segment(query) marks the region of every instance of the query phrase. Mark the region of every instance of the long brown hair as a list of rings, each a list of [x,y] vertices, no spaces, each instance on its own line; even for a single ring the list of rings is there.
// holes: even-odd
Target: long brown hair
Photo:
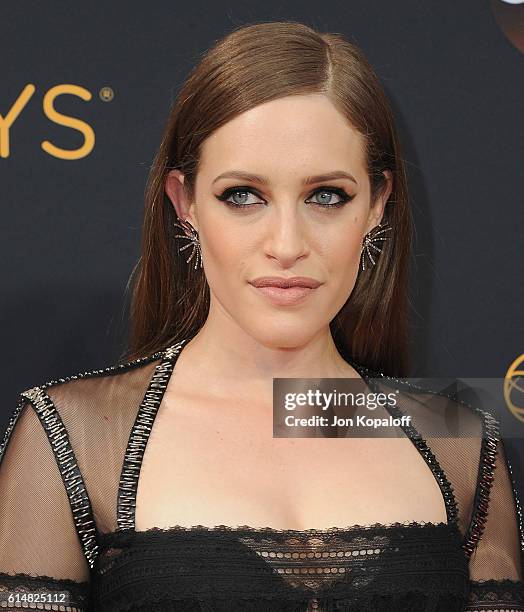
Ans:
[[[187,250],[179,253],[173,225],[178,217],[164,190],[166,176],[171,168],[179,168],[185,175],[184,185],[192,200],[202,143],[215,130],[238,115],[262,103],[289,95],[323,93],[364,137],[372,201],[383,193],[386,184],[383,170],[391,170],[393,177],[393,187],[383,217],[392,227],[375,266],[360,270],[352,293],[330,325],[335,344],[342,355],[368,367],[392,376],[408,376],[408,268],[411,244],[411,213],[408,203],[406,174],[392,112],[377,76],[362,52],[341,34],[318,32],[304,24],[291,21],[254,23],[238,28],[214,44],[203,56],[183,84],[173,105],[147,182],[141,254],[131,276],[132,293],[129,336],[125,359],[130,360],[154,353],[180,340],[195,335],[205,322],[209,309],[209,289],[203,270],[186,264]]]

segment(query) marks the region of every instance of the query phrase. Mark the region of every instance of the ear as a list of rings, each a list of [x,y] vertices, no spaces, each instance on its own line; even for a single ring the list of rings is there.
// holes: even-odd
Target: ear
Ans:
[[[183,186],[184,184],[184,175],[179,169],[173,169],[167,174],[165,182],[165,191],[176,211],[178,218],[182,220],[189,220],[198,232],[198,223],[195,217],[195,204],[190,202]]]
[[[393,186],[393,177],[391,171],[387,170],[383,172],[383,173],[386,178],[387,184],[381,196],[376,200],[374,204],[370,209],[368,219],[368,225],[366,231],[366,233],[381,223],[384,213],[385,207],[391,193]]]

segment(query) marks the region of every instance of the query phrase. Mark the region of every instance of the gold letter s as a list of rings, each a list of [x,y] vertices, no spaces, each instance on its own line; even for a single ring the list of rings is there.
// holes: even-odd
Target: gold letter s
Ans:
[[[56,111],[53,105],[55,98],[62,94],[71,94],[79,97],[86,101],[90,100],[92,96],[88,90],[79,86],[71,84],[61,84],[52,88],[45,94],[43,102],[44,112],[49,119],[57,124],[76,129],[84,135],[85,142],[79,149],[73,150],[66,150],[57,147],[47,140],[41,143],[42,149],[48,153],[58,158],[70,160],[79,159],[88,155],[93,149],[95,142],[95,135],[93,130],[90,125],[78,119],[60,113]]]

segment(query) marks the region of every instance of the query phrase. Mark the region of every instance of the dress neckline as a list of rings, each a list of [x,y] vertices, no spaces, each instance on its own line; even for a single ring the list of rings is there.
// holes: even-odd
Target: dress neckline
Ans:
[[[204,540],[214,542],[217,538],[251,543],[274,542],[305,546],[360,540],[368,538],[393,538],[408,542],[422,538],[429,538],[433,541],[446,541],[460,551],[467,562],[467,558],[462,543],[462,535],[457,522],[407,521],[386,523],[377,522],[364,525],[355,524],[344,527],[335,526],[326,528],[294,529],[280,529],[268,526],[256,527],[249,525],[230,526],[221,524],[212,526],[196,525],[187,526],[175,525],[164,528],[155,526],[143,530],[127,529],[118,529],[98,534],[98,551],[117,546],[150,545],[160,541],[166,545],[170,542],[198,541],[200,546]]]
[[[357,532],[362,530],[377,529],[389,530],[396,529],[429,528],[451,528],[458,534],[458,507],[452,488],[442,468],[424,440],[413,425],[400,426],[425,460],[440,488],[446,509],[447,521],[434,522],[430,521],[411,521],[362,525],[357,524],[344,527],[313,528],[302,530],[267,527],[217,525],[213,526],[194,525],[190,526],[173,525],[167,528],[153,527],[143,530],[135,530],[136,497],[142,462],[154,421],[180,354],[191,338],[186,338],[170,346],[160,353],[160,359],[150,379],[129,436],[120,476],[117,500],[117,529],[104,536],[126,531],[137,535],[146,534],[196,532],[220,532],[266,534],[324,535]],[[385,377],[382,373],[373,371],[345,355],[344,360],[351,365],[368,386],[374,388],[373,378]],[[384,406],[394,417],[402,416],[402,411],[396,407]]]

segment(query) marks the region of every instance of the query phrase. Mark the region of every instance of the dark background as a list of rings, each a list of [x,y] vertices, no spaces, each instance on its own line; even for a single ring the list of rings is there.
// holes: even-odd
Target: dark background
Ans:
[[[127,329],[126,284],[138,257],[145,181],[171,104],[183,79],[205,50],[234,27],[266,20],[295,19],[323,31],[341,32],[363,49],[378,73],[396,114],[409,175],[416,232],[413,256],[413,377],[504,377],[511,363],[524,353],[524,319],[522,311],[523,260],[522,145],[524,130],[524,55],[502,29],[510,23],[514,34],[522,27],[524,6],[510,6],[499,0],[424,1],[356,0],[313,2],[202,2],[137,2],[113,0],[109,3],[22,2],[3,7],[1,42],[0,116],[5,117],[26,85],[32,83],[36,90],[9,131],[9,156],[0,159],[3,283],[1,310],[3,403],[0,413],[0,432],[4,429],[21,391],[49,380],[113,364],[119,359]],[[90,124],[95,133],[95,148],[86,156],[77,160],[58,159],[41,149],[44,139],[63,149],[78,149],[85,140],[79,131],[50,122],[43,109],[44,96],[52,87],[71,83],[91,92],[89,102],[71,94],[57,97],[55,109]],[[520,483],[524,450],[523,439],[513,438],[508,451]],[[103,101],[98,92],[108,86],[115,92],[112,101]]]

